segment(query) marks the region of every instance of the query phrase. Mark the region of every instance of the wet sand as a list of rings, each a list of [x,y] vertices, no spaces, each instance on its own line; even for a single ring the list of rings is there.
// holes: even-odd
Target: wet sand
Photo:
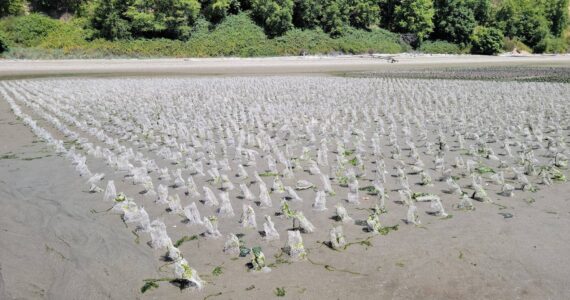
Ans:
[[[310,251],[311,261],[280,264],[270,274],[254,274],[246,272],[242,260],[224,263],[222,275],[216,278],[206,276],[226,257],[220,250],[225,238],[214,241],[190,241],[179,247],[183,252],[192,253],[192,260],[200,262],[200,272],[206,275],[204,279],[212,281],[204,292],[181,291],[167,283],[161,283],[161,288],[140,294],[144,279],[165,277],[157,269],[164,263],[157,259],[163,254],[149,248],[144,239],[137,243],[131,228],[126,228],[118,215],[91,212],[106,210],[110,204],[101,201],[102,194],[91,194],[86,191],[85,180],[77,175],[69,161],[56,155],[13,115],[4,99],[0,99],[0,281],[0,299],[205,299],[273,299],[276,287],[284,287],[287,292],[285,299],[566,299],[570,292],[568,281],[570,275],[570,223],[570,187],[566,184],[557,184],[533,194],[534,203],[528,203],[519,197],[505,198],[497,205],[478,205],[475,212],[454,212],[451,220],[432,220],[426,217],[424,227],[403,226],[396,232],[372,238],[372,246],[354,245],[342,253],[336,253],[320,243],[328,239],[328,221],[309,217],[318,228],[327,229],[306,238],[305,245]],[[156,62],[156,67],[119,61],[110,69],[101,62],[88,62],[84,72],[154,72],[181,62]],[[42,68],[58,73],[80,72],[81,62],[32,62],[16,74],[52,74]],[[267,72],[266,66],[244,67],[218,65],[199,68],[180,66],[186,72],[240,72]],[[339,63],[316,68],[315,72],[350,70],[371,68],[367,59],[356,63]],[[21,62],[0,62],[0,73],[15,75],[2,67],[9,66],[15,70]],[[361,236],[360,226],[345,227],[346,236]],[[294,73],[308,71],[306,64],[284,67]],[[188,233],[183,228],[171,236],[175,240]],[[267,250],[268,263],[274,262],[276,252]],[[386,225],[402,223],[398,218],[390,218]],[[367,212],[353,214],[356,219],[366,218]],[[272,243],[271,248],[279,248],[285,239]],[[500,213],[512,213],[514,217],[505,219]],[[103,171],[104,163],[93,167]],[[237,215],[241,210],[239,206],[233,205]],[[309,206],[312,201],[308,198],[304,203]],[[49,124],[40,122],[42,126],[49,128]],[[149,207],[153,202],[146,198]],[[224,233],[230,228],[221,228]]]

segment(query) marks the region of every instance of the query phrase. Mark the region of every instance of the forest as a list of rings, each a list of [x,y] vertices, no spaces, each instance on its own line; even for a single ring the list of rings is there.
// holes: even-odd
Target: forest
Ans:
[[[492,55],[505,51],[517,50],[532,53],[567,53],[569,40],[568,19],[569,0],[299,0],[3,0],[0,4],[0,53],[9,58],[46,58],[149,57],[174,57],[259,56],[325,54],[394,53],[413,51],[428,53],[466,53]]]

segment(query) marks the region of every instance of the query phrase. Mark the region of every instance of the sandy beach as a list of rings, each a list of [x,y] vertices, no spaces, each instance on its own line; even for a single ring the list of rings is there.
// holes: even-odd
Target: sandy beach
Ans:
[[[115,172],[103,159],[88,158],[89,167],[95,173],[105,173],[105,181],[113,179],[120,190],[133,197],[152,217],[164,220],[173,241],[195,234],[197,238],[183,243],[179,247],[207,283],[203,291],[181,290],[171,283],[161,282],[160,287],[141,294],[144,279],[169,277],[164,270],[164,251],[150,248],[148,234],[137,233],[134,225],[123,223],[119,214],[103,212],[113,204],[102,201],[103,193],[89,193],[85,178],[79,177],[72,163],[35,135],[12,111],[6,99],[0,94],[0,279],[0,299],[277,299],[276,288],[285,288],[284,299],[565,299],[570,293],[570,257],[570,186],[566,183],[543,186],[535,193],[517,190],[514,197],[498,197],[499,187],[487,183],[486,187],[496,200],[494,204],[476,202],[474,211],[458,211],[451,209],[457,198],[445,193],[445,182],[437,182],[428,190],[439,195],[452,218],[440,218],[427,214],[430,205],[419,204],[422,226],[405,224],[406,209],[398,201],[397,178],[388,175],[386,187],[390,195],[382,221],[386,225],[399,225],[398,230],[385,235],[371,235],[359,225],[344,225],[344,231],[351,245],[343,251],[332,250],[323,243],[328,240],[335,204],[344,202],[348,189],[333,184],[339,195],[329,197],[327,213],[313,212],[314,191],[304,190],[298,193],[304,200],[299,206],[318,230],[311,234],[302,234],[309,260],[293,262],[282,252],[291,221],[272,215],[279,208],[276,197],[273,211],[256,208],[259,227],[265,214],[270,214],[281,234],[281,240],[263,241],[256,230],[237,229],[242,205],[237,191],[230,193],[236,215],[231,222],[220,222],[221,239],[210,239],[200,236],[202,229],[185,225],[178,216],[168,213],[151,198],[140,194],[140,186],[132,185],[124,174]],[[193,81],[203,76],[222,75],[228,80],[243,80],[249,86],[274,84],[262,74],[283,76],[286,81],[289,75],[307,75],[306,86],[298,78],[285,88],[275,91],[279,95],[304,91],[312,96],[310,109],[320,108],[317,99],[328,91],[308,89],[319,80],[332,80],[326,84],[343,87],[337,95],[349,94],[356,99],[371,98],[365,104],[375,103],[371,95],[376,90],[388,90],[391,84],[429,88],[431,93],[447,85],[468,91],[477,99],[488,92],[482,82],[454,81],[432,84],[425,80],[405,79],[337,79],[336,73],[377,71],[412,68],[524,65],[569,67],[570,56],[490,57],[466,56],[414,57],[394,56],[398,63],[388,63],[385,59],[360,57],[331,58],[113,60],[23,61],[0,61],[0,81],[0,86],[10,98],[16,98],[22,109],[57,139],[68,142],[68,138],[42,117],[35,107],[24,105],[26,98],[43,103],[43,98],[69,104],[67,97],[81,94],[80,86],[106,85],[111,79],[97,77],[138,75],[142,78],[124,78],[124,88],[147,102],[162,95],[167,99],[190,98],[201,93],[188,91],[173,96],[165,87],[212,90],[208,85]],[[242,232],[247,246],[261,245],[272,269],[270,273],[247,272],[247,258],[231,259],[222,251],[227,233]],[[78,109],[99,119],[101,108],[95,98],[106,104],[113,94],[123,95],[118,85],[99,91],[92,87],[82,101],[93,106],[91,111],[78,104]],[[366,219],[375,199],[362,193],[360,206],[348,206],[349,214],[357,221]],[[492,83],[492,89],[520,87],[521,91],[513,90],[517,99],[527,99],[523,91],[542,90],[539,83]],[[174,170],[180,168],[160,159],[155,153],[117,134],[117,140]],[[137,89],[151,91],[149,75],[160,75],[169,78],[154,95],[136,94]],[[215,84],[228,90],[237,90],[239,83],[225,83],[223,78],[217,77]],[[295,178],[318,182],[315,176],[299,170]],[[374,131],[361,119],[356,125],[365,128],[369,144]],[[106,146],[90,135],[70,125],[97,146]],[[568,85],[557,83],[551,86],[563,97]],[[215,209],[198,204],[203,216],[215,213]],[[391,175],[397,162],[391,162],[386,149],[387,168]],[[429,156],[422,154],[429,171],[435,167]],[[357,84],[366,85],[368,93],[358,94]],[[210,186],[206,178],[195,179],[199,186]],[[422,94],[407,90],[405,100]],[[184,205],[196,200],[181,194]],[[381,146],[389,150],[387,133]],[[435,128],[430,128],[429,139],[435,139]],[[279,137],[279,131],[272,127],[266,130],[274,134]],[[375,168],[370,158],[365,164],[368,169]],[[248,103],[246,90],[235,99],[242,97]],[[330,163],[335,158],[331,141]],[[218,265],[224,273],[212,274]],[[497,153],[502,153],[497,143],[492,146]],[[367,178],[362,178],[361,187],[369,184]],[[235,171],[228,174],[236,184]],[[562,132],[568,137],[568,128],[563,126]],[[53,90],[41,90],[52,83]],[[273,178],[264,178],[270,187]],[[453,155],[462,152],[452,147]],[[237,75],[255,75],[244,79]],[[258,157],[258,166],[266,161]],[[451,91],[444,98],[453,99]],[[112,126],[103,127],[110,134]],[[156,187],[159,182],[151,172]],[[509,100],[508,92],[500,95]],[[416,182],[420,176],[410,175]],[[469,178],[461,178],[466,186]],[[327,133],[318,133],[319,140]]]

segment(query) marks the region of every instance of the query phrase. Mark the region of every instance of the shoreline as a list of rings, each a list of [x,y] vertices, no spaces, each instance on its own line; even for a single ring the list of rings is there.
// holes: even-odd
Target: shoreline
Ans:
[[[461,55],[424,55],[399,54],[395,55],[380,55],[370,56],[366,55],[344,56],[305,56],[246,58],[194,58],[128,59],[94,59],[46,60],[0,60],[0,79],[14,79],[57,76],[99,76],[118,75],[122,76],[139,75],[248,75],[273,74],[277,75],[312,74],[324,74],[400,70],[428,67],[490,66],[503,65],[513,66],[522,65],[555,66],[559,67],[570,66],[570,56],[566,55],[493,56]],[[387,58],[393,58],[398,62],[390,63]]]

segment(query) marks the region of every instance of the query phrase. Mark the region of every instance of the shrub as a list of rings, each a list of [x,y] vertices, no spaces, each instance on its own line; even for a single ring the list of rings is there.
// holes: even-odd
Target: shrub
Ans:
[[[8,41],[6,37],[0,31],[0,53],[2,53],[8,51],[9,49]]]
[[[436,40],[437,41],[429,41],[423,42],[418,50],[423,53],[440,54],[461,54],[463,51],[459,45],[444,41],[440,41]]]
[[[536,53],[566,53],[568,49],[568,46],[566,42],[563,38],[557,38],[553,36],[549,35],[537,44],[534,49]]]
[[[86,46],[93,33],[93,32],[88,29],[84,29],[81,25],[81,20],[74,20],[70,22],[63,23],[56,29],[52,31],[45,37],[39,45],[40,47],[48,49],[63,49],[63,50]]]
[[[375,53],[397,53],[404,52],[410,49],[409,45],[400,42],[398,35],[382,29],[375,29],[368,31],[359,29],[349,28],[344,35],[337,39],[338,45],[337,49],[345,53],[349,53],[353,54],[374,52]]]
[[[37,46],[41,41],[44,38],[51,32],[57,29],[60,25],[59,21],[50,18],[44,15],[38,14],[31,14],[26,16],[16,17],[7,22],[5,29],[9,38],[19,45],[29,47]]]
[[[283,36],[276,38],[271,41],[278,55],[293,55],[316,54],[326,54],[334,48],[335,41],[326,33],[320,29],[308,30],[293,29],[289,31]]]
[[[293,26],[292,22],[293,18],[293,10],[294,2],[291,0],[254,0],[251,2],[252,6],[252,13],[254,17],[265,29],[266,33],[270,36],[276,36],[284,34],[287,31]]]
[[[272,50],[268,48],[267,39],[262,28],[256,25],[250,18],[248,14],[243,13],[236,15],[231,15],[227,17],[213,30],[207,35],[201,34],[196,36],[192,36],[186,46],[192,49],[188,52],[189,56],[196,56],[200,57],[209,56],[245,56],[245,57],[270,55]]]
[[[503,35],[497,28],[479,26],[475,28],[475,29],[473,34],[471,38],[472,42],[472,53],[477,54],[494,55],[500,52],[502,48],[504,39]]]

